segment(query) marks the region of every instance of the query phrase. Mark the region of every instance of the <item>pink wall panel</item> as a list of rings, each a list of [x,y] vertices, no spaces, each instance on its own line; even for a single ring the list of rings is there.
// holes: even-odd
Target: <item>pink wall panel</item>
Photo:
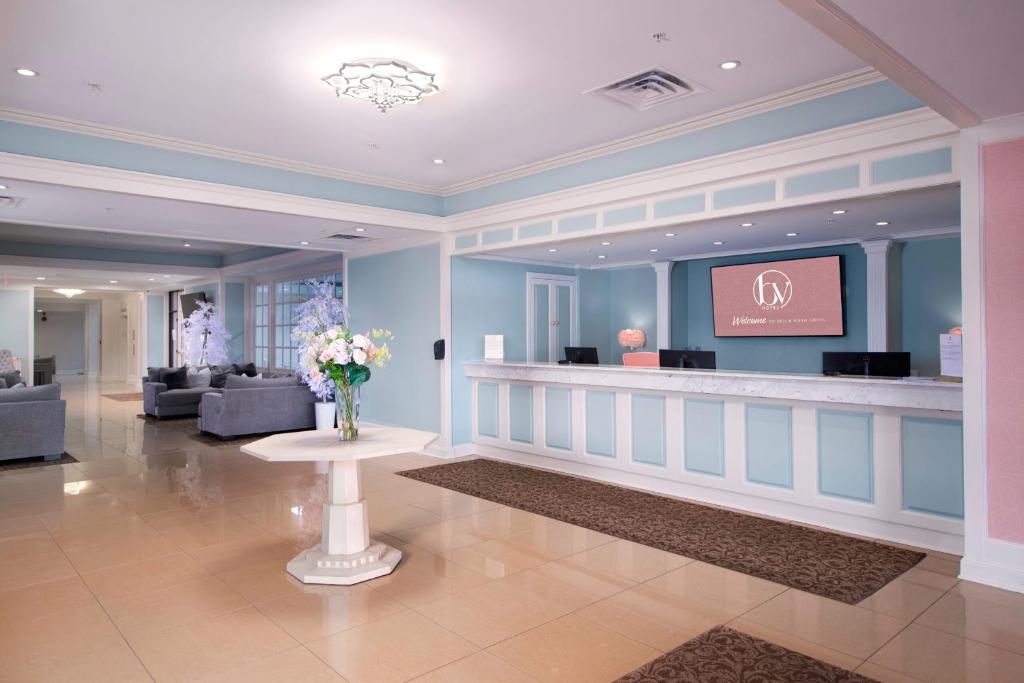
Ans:
[[[991,537],[1024,544],[1024,139],[986,145],[983,150],[984,213],[983,234],[986,346],[986,373],[989,533]]]

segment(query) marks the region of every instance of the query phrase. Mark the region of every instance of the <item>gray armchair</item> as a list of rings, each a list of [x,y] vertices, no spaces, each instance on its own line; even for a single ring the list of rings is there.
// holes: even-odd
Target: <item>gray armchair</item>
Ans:
[[[66,402],[60,398],[61,384],[50,384],[45,386],[0,389],[0,444],[0,460],[36,457],[42,456],[46,460],[60,459],[64,451]]]

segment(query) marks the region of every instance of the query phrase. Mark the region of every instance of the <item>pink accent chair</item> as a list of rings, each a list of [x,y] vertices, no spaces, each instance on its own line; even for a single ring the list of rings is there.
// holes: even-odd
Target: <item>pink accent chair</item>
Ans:
[[[651,367],[655,368],[660,367],[659,353],[655,352],[633,352],[629,353],[624,353],[622,357],[624,366],[637,367]]]

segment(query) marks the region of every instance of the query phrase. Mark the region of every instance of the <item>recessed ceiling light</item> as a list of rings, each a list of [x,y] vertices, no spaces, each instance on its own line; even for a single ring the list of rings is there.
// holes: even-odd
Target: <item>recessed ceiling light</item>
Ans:
[[[556,248],[549,248],[547,251],[550,253],[554,253],[558,251],[558,249]]]
[[[39,277],[34,278],[39,281],[43,281],[47,278],[41,276]]]
[[[674,233],[668,232],[670,233],[665,233],[665,237],[669,238],[677,236],[676,235],[676,233]]]
[[[609,241],[602,241],[601,244],[603,246],[609,246],[613,243]]]
[[[161,277],[165,278],[169,278],[171,276],[169,275],[164,275]]]
[[[14,70],[19,75],[29,77],[36,76],[38,72],[28,68],[22,67]]]
[[[741,62],[734,60],[730,60],[724,62],[720,64],[720,68],[724,70],[732,70],[738,68],[741,64]]]
[[[300,245],[304,246],[308,246],[310,244],[309,241],[300,241]]]
[[[795,232],[790,232],[786,233],[787,238],[788,237],[793,237],[798,236],[799,233]]]
[[[652,253],[657,253],[659,250],[656,248],[652,248],[648,250]]]
[[[363,227],[356,227],[355,230],[357,232],[365,232],[365,228]]]
[[[155,281],[155,278],[148,278],[148,281],[152,282]]]
[[[187,248],[192,246],[191,243],[187,242],[186,242],[182,245]]]
[[[445,160],[441,158],[436,158],[432,160],[435,165],[441,165],[445,163]]]
[[[751,222],[740,223],[740,227],[745,227],[743,228],[749,227],[753,227],[755,223]]]
[[[119,282],[116,280],[110,280],[109,283],[112,284],[116,284]]]
[[[605,259],[607,255],[601,254],[596,257],[599,259]]]
[[[875,225],[880,227],[884,227],[889,225],[889,221],[877,221]]]
[[[0,184],[0,190],[4,190],[8,188],[8,186],[4,184]]]
[[[724,244],[724,242],[722,241],[715,241],[714,240],[713,245],[718,246],[720,246]]]
[[[837,209],[830,212],[834,215],[842,215],[848,212],[844,209]]]

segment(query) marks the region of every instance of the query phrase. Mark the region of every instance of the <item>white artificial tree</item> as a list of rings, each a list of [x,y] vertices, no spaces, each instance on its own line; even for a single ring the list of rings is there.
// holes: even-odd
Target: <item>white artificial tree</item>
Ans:
[[[214,304],[207,302],[199,302],[197,309],[185,320],[182,340],[186,364],[193,366],[226,364],[228,360],[228,348],[229,334],[216,314]]]

